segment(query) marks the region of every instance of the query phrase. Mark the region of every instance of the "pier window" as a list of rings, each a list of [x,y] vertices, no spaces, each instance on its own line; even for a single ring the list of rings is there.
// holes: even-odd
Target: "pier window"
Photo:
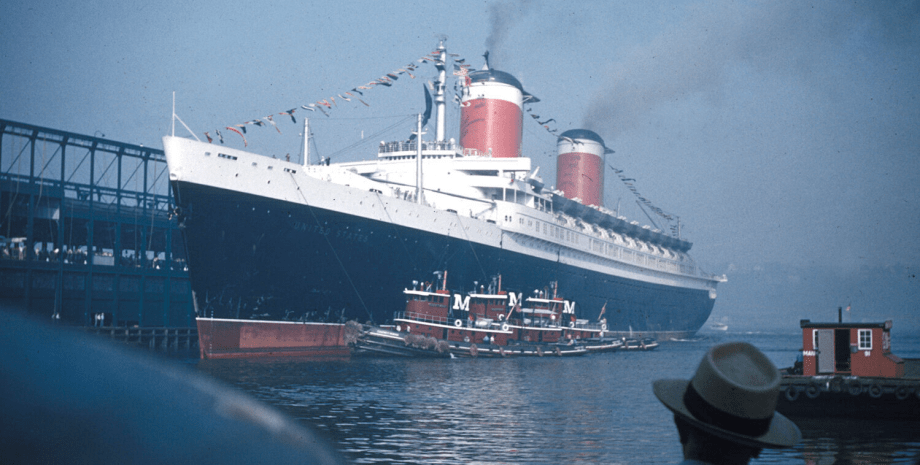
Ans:
[[[858,345],[859,350],[872,350],[872,334],[871,330],[865,329],[859,329],[858,332]]]

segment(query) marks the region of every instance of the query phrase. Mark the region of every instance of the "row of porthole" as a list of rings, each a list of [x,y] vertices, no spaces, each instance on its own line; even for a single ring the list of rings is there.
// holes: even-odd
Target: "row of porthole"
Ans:
[[[627,259],[627,258],[634,262],[642,264],[647,264],[648,256],[638,251],[625,251],[626,256],[621,258]],[[658,268],[664,269],[668,269],[668,262],[662,262],[660,259],[654,258],[658,264]],[[622,249],[622,246],[613,245],[613,247],[606,248],[611,251],[616,251]],[[592,244],[595,241],[601,242],[601,244],[606,244],[605,242],[593,239],[592,240]],[[617,254],[612,254],[609,253],[605,254],[619,258]],[[537,230],[539,230],[539,223],[537,220]],[[544,250],[552,251],[548,247]],[[588,257],[593,257],[593,254],[589,254]],[[576,257],[573,253],[571,256]],[[676,263],[672,265],[676,265]]]
[[[601,263],[601,260],[610,260],[603,257],[598,257],[592,254],[583,254],[585,257],[579,257],[579,252],[565,252],[560,250],[558,255],[583,260],[596,263]],[[549,247],[540,247],[533,243],[529,243],[530,247],[538,247],[546,251],[553,252],[554,250]],[[659,269],[667,270],[667,262],[662,262],[658,260]],[[642,270],[651,271],[643,267]],[[672,271],[683,271],[676,269]],[[642,257],[640,255],[637,259]],[[676,266],[678,265],[674,264],[672,265]],[[642,264],[640,260],[640,264]]]
[[[577,239],[580,233],[566,229],[566,237],[570,234],[574,237],[574,240],[568,238],[564,239],[569,242],[580,243]],[[614,242],[612,245],[619,247],[624,247],[618,243],[621,241],[618,235],[614,233],[615,237],[613,238]],[[560,238],[557,234],[548,232],[546,227],[549,223],[544,223],[543,233],[549,235]],[[653,253],[657,253],[659,249],[652,245],[646,245],[646,247],[652,249]],[[540,232],[540,221],[536,220],[533,220],[536,226],[536,230]],[[662,248],[660,250],[661,254],[666,255],[669,253]],[[588,237],[589,239],[598,241],[609,244],[601,239],[596,239]],[[510,222],[510,216],[505,218]],[[639,250],[641,254],[645,251]],[[520,223],[523,225],[523,218]],[[528,226],[530,226],[530,221],[528,221]],[[568,221],[565,225],[569,226]],[[627,248],[631,245],[627,244]],[[554,227],[551,224],[550,227]]]

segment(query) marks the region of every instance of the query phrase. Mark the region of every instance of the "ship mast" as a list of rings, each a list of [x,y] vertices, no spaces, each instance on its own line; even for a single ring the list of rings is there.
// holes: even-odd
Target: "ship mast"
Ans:
[[[303,141],[302,162],[303,166],[307,166],[310,164],[309,161],[309,119],[305,117],[304,120]]]
[[[438,78],[435,84],[435,94],[434,98],[436,105],[437,112],[436,135],[436,141],[442,142],[445,140],[446,100],[445,92],[446,80],[446,65],[447,55],[446,48],[444,44],[445,39],[441,38],[438,48],[439,53],[437,61],[435,62],[438,73]]]
[[[424,134],[422,131],[422,116],[420,113],[417,118],[416,146],[417,150],[416,155],[416,202],[419,204],[423,204],[423,189],[422,166],[422,135]]]

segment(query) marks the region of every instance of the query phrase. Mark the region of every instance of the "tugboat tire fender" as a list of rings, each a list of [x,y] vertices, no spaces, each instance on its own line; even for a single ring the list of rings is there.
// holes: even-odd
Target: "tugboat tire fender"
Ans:
[[[882,396],[883,390],[882,388],[879,384],[875,383],[871,385],[870,385],[868,390],[869,394],[872,398],[879,398]]]
[[[460,328],[458,327],[462,327],[462,321],[460,319],[456,319],[454,323],[454,326]]]
[[[538,346],[536,349],[537,355],[541,357],[543,356],[543,352],[542,348]]]
[[[554,351],[557,356],[562,356],[561,349],[557,346],[558,347],[554,347]]]
[[[855,396],[859,396],[862,392],[862,387],[858,382],[849,383],[847,388],[850,395]]]
[[[903,386],[896,388],[895,395],[898,400],[904,400],[908,398],[910,394],[910,392],[908,388],[904,386]]]
[[[818,386],[818,385],[813,383],[808,386],[805,390],[806,395],[811,399],[815,399],[815,398],[819,397],[821,391],[820,390]]]
[[[794,386],[789,386],[784,393],[785,397],[788,401],[793,402],[797,400],[801,392]]]
[[[469,349],[470,355],[473,357],[477,357],[478,355],[478,346],[477,348],[476,344],[471,344],[470,348]]]

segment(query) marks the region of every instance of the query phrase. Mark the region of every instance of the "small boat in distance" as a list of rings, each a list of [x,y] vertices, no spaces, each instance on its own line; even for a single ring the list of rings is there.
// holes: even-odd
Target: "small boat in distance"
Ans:
[[[659,344],[656,339],[651,338],[633,339],[629,339],[623,338],[622,343],[621,350],[627,350],[632,351],[641,350],[645,351],[649,350],[653,350],[659,346]]]
[[[413,282],[413,288],[402,291],[407,299],[405,310],[394,315],[395,326],[365,326],[355,345],[358,352],[406,356],[452,356],[489,357],[557,355],[561,356],[582,355],[591,351],[597,352],[615,350],[623,345],[623,341],[609,336],[605,320],[594,323],[575,317],[575,303],[559,296],[555,281],[542,290],[538,289],[529,297],[520,292],[502,290],[500,274],[488,287],[483,285],[469,293],[452,293],[447,290],[447,272],[444,272],[440,288],[434,288],[438,284]]]
[[[728,325],[724,323],[720,322],[715,322],[710,324],[710,329],[718,331],[727,331],[728,327]]]

